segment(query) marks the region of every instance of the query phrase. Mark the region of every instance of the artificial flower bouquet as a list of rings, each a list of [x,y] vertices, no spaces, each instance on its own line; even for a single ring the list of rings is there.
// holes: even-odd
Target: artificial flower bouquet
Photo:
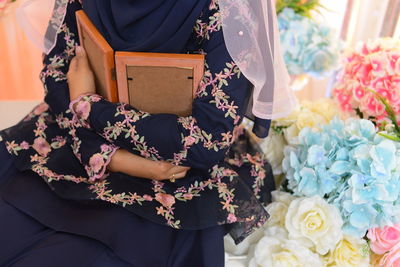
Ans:
[[[336,68],[342,45],[336,36],[333,30],[322,22],[318,22],[308,17],[296,13],[294,9],[290,8],[284,8],[278,15],[278,23],[282,47],[282,51],[287,68],[291,75],[309,74],[316,77],[324,76],[332,71]]]
[[[248,242],[240,247],[234,245],[229,236],[225,240],[228,262],[227,267],[241,266],[258,267],[283,266],[315,267],[346,266],[364,267],[369,266],[370,258],[368,245],[365,239],[345,235],[342,230],[343,222],[339,210],[336,206],[329,204],[322,198],[318,196],[308,197],[296,197],[286,192],[277,191],[273,193],[273,202],[266,208],[272,217],[263,227],[250,237]],[[229,262],[229,258],[233,258],[247,249],[247,257],[240,263]]]
[[[266,207],[271,217],[264,227],[251,236],[241,247],[235,247],[230,240],[226,238],[227,259],[241,255],[246,255],[242,262],[243,266],[259,267],[270,266],[321,266],[325,267],[338,266],[380,266],[387,267],[400,266],[400,143],[386,138],[380,134],[379,130],[371,121],[357,118],[341,119],[336,117],[326,124],[315,127],[304,127],[300,132],[295,142],[290,143],[285,147],[282,168],[286,176],[286,181],[278,191],[273,192],[273,202]]]
[[[320,126],[327,124],[336,116],[344,117],[344,114],[341,114],[340,107],[332,99],[326,98],[322,98],[313,102],[303,101],[295,111],[294,111],[287,117],[272,121],[271,129],[268,137],[261,142],[260,145],[266,156],[266,158],[271,165],[275,175],[279,175],[282,174],[282,163],[284,156],[284,147],[289,144],[298,144],[298,137],[299,133],[303,128],[308,127],[315,129],[319,129]]]
[[[379,98],[383,98],[392,109],[396,117],[395,122],[397,123],[400,118],[400,40],[389,38],[378,39],[360,43],[354,50],[350,50],[346,55],[344,61],[344,66],[338,76],[336,85],[334,86],[333,93],[334,97],[344,111],[373,121],[379,126],[385,127],[388,122],[391,123],[385,104]]]

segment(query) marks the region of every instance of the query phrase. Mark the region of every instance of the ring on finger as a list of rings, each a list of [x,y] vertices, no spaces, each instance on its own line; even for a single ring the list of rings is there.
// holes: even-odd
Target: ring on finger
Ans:
[[[173,174],[171,179],[170,180],[169,178],[170,182],[174,183],[176,181],[175,176],[175,174]]]

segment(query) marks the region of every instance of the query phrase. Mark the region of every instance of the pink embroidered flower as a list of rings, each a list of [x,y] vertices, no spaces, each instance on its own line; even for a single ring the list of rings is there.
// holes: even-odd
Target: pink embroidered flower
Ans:
[[[42,156],[47,156],[47,155],[51,150],[51,148],[49,144],[44,138],[40,137],[39,137],[34,140],[34,144],[31,146]]]
[[[378,266],[383,267],[399,267],[400,265],[400,243],[397,243],[391,250],[382,257],[380,261]]]
[[[195,138],[191,136],[187,136],[186,138],[185,136],[185,141],[184,146],[187,147],[188,147],[194,144],[196,140]]]
[[[111,150],[111,147],[110,146],[106,144],[103,144],[100,146],[101,152],[107,152]]]
[[[237,221],[237,217],[232,213],[230,213],[227,218],[228,223],[233,223]]]
[[[75,105],[74,110],[76,114],[77,114],[79,118],[86,120],[89,116],[90,110],[91,110],[91,106],[89,102],[85,101],[80,101]]]
[[[145,194],[144,196],[143,194],[143,199],[147,201],[151,201],[154,199],[149,195]]]
[[[159,202],[165,207],[169,208],[173,206],[175,204],[175,200],[174,196],[170,195],[171,194],[161,193],[157,193],[155,199]]]
[[[29,149],[29,145],[26,141],[22,141],[24,142],[21,142],[20,147],[25,150]]]
[[[96,153],[90,158],[89,163],[90,166],[93,171],[93,172],[98,173],[103,167],[105,163],[104,158],[101,153]]]
[[[398,225],[390,226],[386,226],[382,228],[373,228],[369,230],[367,236],[370,241],[372,251],[377,254],[383,254],[387,252],[393,248],[396,244],[400,243],[400,224],[396,224]]]
[[[33,110],[34,115],[39,115],[48,110],[49,107],[48,104],[44,103],[39,104],[36,108],[35,106],[34,112]]]

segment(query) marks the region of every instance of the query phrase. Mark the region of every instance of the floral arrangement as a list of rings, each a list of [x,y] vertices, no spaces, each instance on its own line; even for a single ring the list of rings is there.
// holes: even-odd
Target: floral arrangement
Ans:
[[[271,130],[268,137],[261,142],[260,145],[268,161],[271,165],[275,175],[279,175],[282,174],[282,163],[284,156],[284,147],[289,144],[293,145],[298,143],[298,137],[299,133],[303,128],[308,127],[315,129],[319,129],[323,125],[328,124],[335,116],[339,116],[341,114],[340,107],[332,99],[326,98],[322,98],[316,101],[312,102],[303,101],[299,106],[290,116],[273,121],[271,126]]]
[[[380,266],[387,267],[396,266],[400,266],[400,224],[391,226],[387,226],[383,228],[374,228],[369,230],[367,236],[370,241],[371,250],[376,254],[373,255],[374,261],[374,266]]]
[[[16,1],[17,0],[0,0],[0,16],[4,13],[9,4]]]
[[[293,75],[297,75],[306,73],[315,76],[321,76],[333,70],[337,64],[337,59],[341,50],[341,42],[335,36],[334,31],[322,23],[317,22],[307,17],[297,14],[294,9],[288,8],[284,8],[278,15],[278,22],[282,47],[282,51],[289,73]]]
[[[336,100],[344,111],[349,112],[354,115],[358,115],[362,118],[370,119],[379,125],[385,126],[389,116],[384,104],[377,95],[383,97],[393,109],[395,115],[395,121],[399,121],[400,117],[400,40],[389,38],[383,38],[375,40],[361,43],[353,50],[348,52],[344,60],[344,66],[338,77],[337,82],[333,90],[333,94]]]
[[[344,234],[341,229],[343,222],[337,207],[329,204],[322,198],[318,196],[308,197],[295,197],[287,192],[273,191],[273,202],[266,207],[272,218],[257,232],[252,235],[246,244],[235,247],[230,237],[226,237],[225,244],[228,259],[247,252],[246,258],[242,260],[242,265],[227,264],[226,267],[233,266],[265,267],[276,266],[311,266],[315,267],[336,266],[351,266],[360,267],[369,266],[370,261],[368,244],[364,239],[352,237]]]
[[[289,8],[294,10],[295,13],[300,15],[303,16],[310,17],[311,19],[311,11],[315,10],[323,6],[320,4],[320,0],[276,0],[276,10],[278,14],[282,12],[285,8]]]
[[[400,143],[390,140],[379,135],[375,125],[369,120],[351,118],[345,121],[335,118],[327,125],[322,127],[321,131],[315,131],[309,128],[304,128],[299,135],[299,145],[285,147],[285,156],[282,164],[287,180],[287,189],[297,196],[313,196],[317,195],[324,198],[329,203],[339,208],[343,221],[343,231],[350,236],[363,237],[369,228],[382,227],[400,222]]]

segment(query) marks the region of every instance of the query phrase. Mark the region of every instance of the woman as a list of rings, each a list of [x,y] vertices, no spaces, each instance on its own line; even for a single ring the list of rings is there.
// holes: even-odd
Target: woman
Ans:
[[[240,73],[244,69],[251,78],[251,67],[237,67],[241,59],[233,60],[229,52],[221,28],[221,16],[217,2],[213,0],[183,1],[176,0],[134,1],[92,0],[82,2],[85,12],[115,50],[179,53],[202,53],[206,55],[205,75],[194,99],[192,117],[179,117],[169,114],[149,114],[122,103],[111,103],[96,95],[92,75],[83,49],[78,46],[75,12],[82,8],[78,0],[58,1],[47,33],[56,32],[57,41],[54,48],[44,58],[44,67],[41,76],[46,91],[45,102],[37,107],[20,123],[2,132],[0,178],[1,185],[0,202],[2,247],[0,251],[0,266],[224,266],[223,237],[228,231],[238,243],[269,218],[262,205],[268,201],[268,192],[273,189],[272,177],[266,175],[269,170],[261,155],[250,142],[244,130],[239,127],[252,94],[252,84]],[[271,92],[266,94],[256,86],[253,95],[258,93],[254,106],[259,106],[257,101],[263,98],[271,100]],[[262,129],[265,137],[268,120],[257,119],[257,129]],[[261,32],[271,31],[266,24],[260,24]],[[263,51],[261,58],[274,62]],[[246,37],[247,32],[239,31],[237,35]],[[268,1],[270,14],[273,9]]]

